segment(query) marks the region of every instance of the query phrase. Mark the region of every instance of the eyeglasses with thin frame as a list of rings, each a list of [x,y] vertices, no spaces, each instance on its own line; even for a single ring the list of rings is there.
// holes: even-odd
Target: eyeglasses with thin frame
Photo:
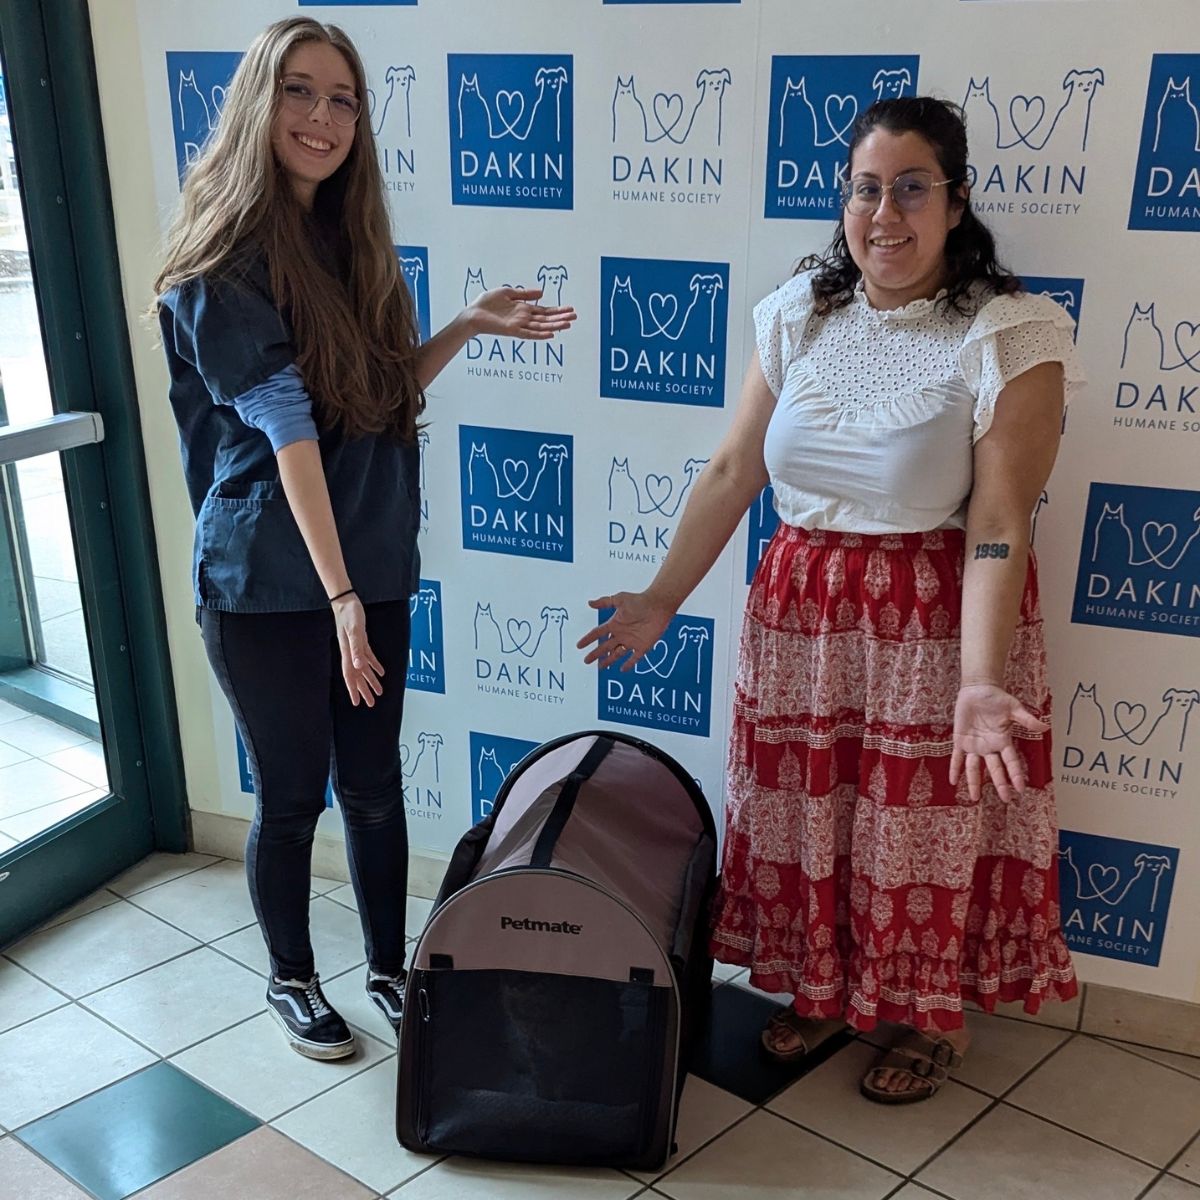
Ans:
[[[888,186],[871,177],[855,177],[842,186],[841,192],[843,205],[850,214],[858,216],[873,215],[881,205],[884,193],[890,191],[896,208],[907,213],[917,212],[926,207],[935,188],[951,185],[958,181],[952,179],[934,180],[932,173],[927,171],[910,171],[899,174]]]
[[[322,94],[303,81],[284,79],[280,85],[283,103],[289,111],[307,116],[311,114],[323,98],[327,103],[331,119],[335,124],[346,126],[355,124],[361,113],[362,105],[358,98],[349,93],[339,93],[331,96]]]

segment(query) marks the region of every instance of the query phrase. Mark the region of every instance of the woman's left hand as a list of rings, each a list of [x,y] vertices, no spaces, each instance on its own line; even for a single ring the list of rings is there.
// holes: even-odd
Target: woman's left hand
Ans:
[[[543,307],[535,303],[544,295],[542,290],[508,288],[504,287],[486,292],[477,297],[466,310],[474,334],[485,334],[529,340],[550,340],[557,333],[569,329],[577,316],[573,307]]]
[[[955,712],[949,783],[954,787],[965,774],[971,801],[979,802],[982,791],[982,770],[986,767],[1000,797],[1006,802],[1023,793],[1026,785],[1025,762],[1013,742],[1010,730],[1014,723],[1035,733],[1047,733],[1051,726],[1040,720],[1014,697],[997,685],[982,683],[962,686],[958,694]]]

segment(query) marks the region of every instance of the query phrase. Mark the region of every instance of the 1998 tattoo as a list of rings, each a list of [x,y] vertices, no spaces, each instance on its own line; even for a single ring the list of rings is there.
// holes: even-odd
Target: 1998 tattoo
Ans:
[[[1009,543],[980,543],[975,547],[974,559],[978,560],[991,558],[998,559],[1006,559],[1009,554]]]

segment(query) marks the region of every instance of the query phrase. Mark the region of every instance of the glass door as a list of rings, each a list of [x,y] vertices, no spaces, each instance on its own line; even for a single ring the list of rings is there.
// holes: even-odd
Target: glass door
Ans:
[[[155,848],[183,849],[185,803],[138,422],[119,281],[85,0],[0,0],[0,947]]]

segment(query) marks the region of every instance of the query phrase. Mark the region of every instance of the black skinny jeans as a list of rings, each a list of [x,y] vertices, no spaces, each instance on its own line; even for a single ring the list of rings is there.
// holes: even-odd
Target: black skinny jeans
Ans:
[[[334,791],[342,809],[350,873],[363,927],[367,959],[372,969],[395,976],[404,968],[408,845],[399,746],[411,618],[407,599],[366,606],[367,637],[384,670],[383,693],[372,707],[351,704],[341,673],[339,649],[331,611],[254,614],[201,611],[201,629],[208,658],[230,704],[250,762],[257,802],[245,856],[250,893],[276,978],[307,981],[316,973],[309,931],[311,853],[317,821],[325,806],[326,783],[332,772]]]

